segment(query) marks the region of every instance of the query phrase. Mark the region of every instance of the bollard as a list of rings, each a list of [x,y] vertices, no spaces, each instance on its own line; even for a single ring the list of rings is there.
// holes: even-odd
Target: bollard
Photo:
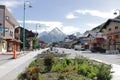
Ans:
[[[13,50],[13,58],[16,59],[17,58],[16,51],[17,50]]]

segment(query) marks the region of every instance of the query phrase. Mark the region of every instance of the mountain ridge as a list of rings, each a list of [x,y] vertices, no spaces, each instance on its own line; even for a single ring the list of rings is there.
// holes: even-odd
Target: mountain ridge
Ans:
[[[43,35],[39,36],[39,39],[49,43],[54,42],[56,42],[64,40],[64,39],[66,36],[67,35],[63,33],[60,29],[56,27],[56,28],[53,29],[49,32]],[[41,34],[42,34],[42,33],[41,32]]]

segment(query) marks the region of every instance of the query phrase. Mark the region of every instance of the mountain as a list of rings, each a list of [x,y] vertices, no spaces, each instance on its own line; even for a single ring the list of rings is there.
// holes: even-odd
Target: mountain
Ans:
[[[52,42],[56,42],[64,40],[65,36],[66,38],[66,34],[64,34],[60,29],[56,28],[54,28],[54,29],[49,32],[50,33],[45,32],[41,33],[39,37],[39,39],[43,40],[44,41],[49,43]]]
[[[41,33],[40,32],[39,37],[49,34],[47,33],[49,32],[45,31]]]

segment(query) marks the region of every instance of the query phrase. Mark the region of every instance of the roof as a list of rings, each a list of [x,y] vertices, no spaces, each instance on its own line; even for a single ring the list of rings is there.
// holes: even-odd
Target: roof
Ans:
[[[100,30],[101,32],[103,28],[104,30],[107,26],[108,24],[109,26],[110,22],[116,22],[120,23],[120,19],[116,18],[114,19],[108,19]]]
[[[9,17],[7,18],[9,19],[6,18],[7,22],[8,21],[15,26],[19,26],[20,25],[10,12],[5,5],[0,5],[0,8],[5,9],[5,17]]]
[[[100,32],[101,28],[103,27],[105,23],[104,23],[100,24],[100,25],[96,27],[91,30],[92,31]]]
[[[90,35],[94,38],[102,38],[106,39],[106,36],[103,35],[103,33],[97,32],[89,32],[88,36],[90,36]]]
[[[4,40],[8,40],[20,43],[22,43],[21,40],[14,39],[12,38],[4,37]]]

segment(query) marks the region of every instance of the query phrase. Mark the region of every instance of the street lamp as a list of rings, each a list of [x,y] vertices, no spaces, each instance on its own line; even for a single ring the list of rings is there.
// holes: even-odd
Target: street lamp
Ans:
[[[24,0],[24,4],[23,17],[23,50],[25,50],[25,17],[26,11],[25,13],[26,7],[26,5],[28,5],[30,9],[32,7],[29,1]]]
[[[40,27],[40,24],[36,24],[36,38],[37,36],[37,27]]]
[[[114,15],[115,15],[119,14],[118,16],[120,16],[120,12],[120,10],[118,9],[116,9],[114,13]],[[116,12],[118,11],[119,13]]]

